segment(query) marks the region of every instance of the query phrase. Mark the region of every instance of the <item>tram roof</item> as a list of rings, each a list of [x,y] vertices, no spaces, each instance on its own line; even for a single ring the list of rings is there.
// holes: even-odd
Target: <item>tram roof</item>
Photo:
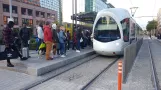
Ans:
[[[120,20],[120,21],[126,18],[131,18],[130,14],[129,13],[126,9],[120,8],[108,8],[110,9],[105,9],[99,12],[98,14],[105,13],[103,12],[108,12],[108,11],[116,15]]]

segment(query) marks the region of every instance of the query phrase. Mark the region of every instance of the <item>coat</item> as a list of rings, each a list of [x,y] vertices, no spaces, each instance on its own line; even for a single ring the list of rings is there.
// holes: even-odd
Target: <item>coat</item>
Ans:
[[[45,26],[44,27],[44,41],[47,42],[48,41],[53,42],[52,36],[52,32],[50,27],[47,25]]]

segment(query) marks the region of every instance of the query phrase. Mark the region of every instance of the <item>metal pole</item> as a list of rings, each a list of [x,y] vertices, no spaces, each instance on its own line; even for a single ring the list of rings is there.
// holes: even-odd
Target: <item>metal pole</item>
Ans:
[[[73,23],[72,28],[72,37],[74,38],[74,20],[73,18],[72,23]],[[72,0],[72,16],[74,16],[74,0]],[[75,39],[73,39],[73,40],[74,40]]]
[[[75,0],[75,12],[76,18],[75,22],[76,26],[76,29],[75,29],[77,33],[77,0]]]
[[[12,2],[13,1],[9,0],[10,8],[10,18],[12,18]]]

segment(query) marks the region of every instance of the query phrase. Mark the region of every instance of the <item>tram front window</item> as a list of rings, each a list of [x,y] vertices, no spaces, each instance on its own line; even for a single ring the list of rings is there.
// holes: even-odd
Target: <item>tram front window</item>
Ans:
[[[102,17],[97,21],[94,31],[94,39],[95,39],[102,42],[108,42],[120,39],[120,32],[118,26],[116,22],[112,17],[106,16],[107,17]]]

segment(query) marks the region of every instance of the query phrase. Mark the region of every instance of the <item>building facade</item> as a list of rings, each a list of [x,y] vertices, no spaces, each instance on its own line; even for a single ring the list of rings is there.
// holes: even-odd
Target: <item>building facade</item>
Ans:
[[[160,33],[161,35],[161,8],[160,8],[157,15],[157,20],[158,24],[157,29],[157,33]]]
[[[15,1],[22,2],[28,4],[38,6],[40,6],[40,0],[12,0]]]
[[[85,12],[93,12],[91,11],[99,12],[100,10],[108,8],[107,5],[106,1],[107,2],[106,0],[85,0]]]
[[[59,23],[62,23],[62,0],[40,0],[40,6],[45,8],[57,11],[58,18],[56,19],[58,19]]]
[[[34,27],[40,23],[40,22],[44,22],[45,23],[46,21],[53,22],[57,20],[57,12],[53,10],[51,10],[44,8],[40,7],[40,6],[37,2],[40,0],[32,0],[36,2],[34,3],[36,4],[25,2],[28,0],[12,0],[12,16],[14,19],[15,25],[15,29],[17,26],[17,28],[23,25],[21,24],[24,22],[28,23],[29,26],[33,26]],[[8,19],[10,15],[9,10],[9,0],[0,0],[0,16],[1,22],[0,20],[0,25],[6,25],[8,20],[6,19]],[[30,0],[27,1],[31,1],[31,0]]]

